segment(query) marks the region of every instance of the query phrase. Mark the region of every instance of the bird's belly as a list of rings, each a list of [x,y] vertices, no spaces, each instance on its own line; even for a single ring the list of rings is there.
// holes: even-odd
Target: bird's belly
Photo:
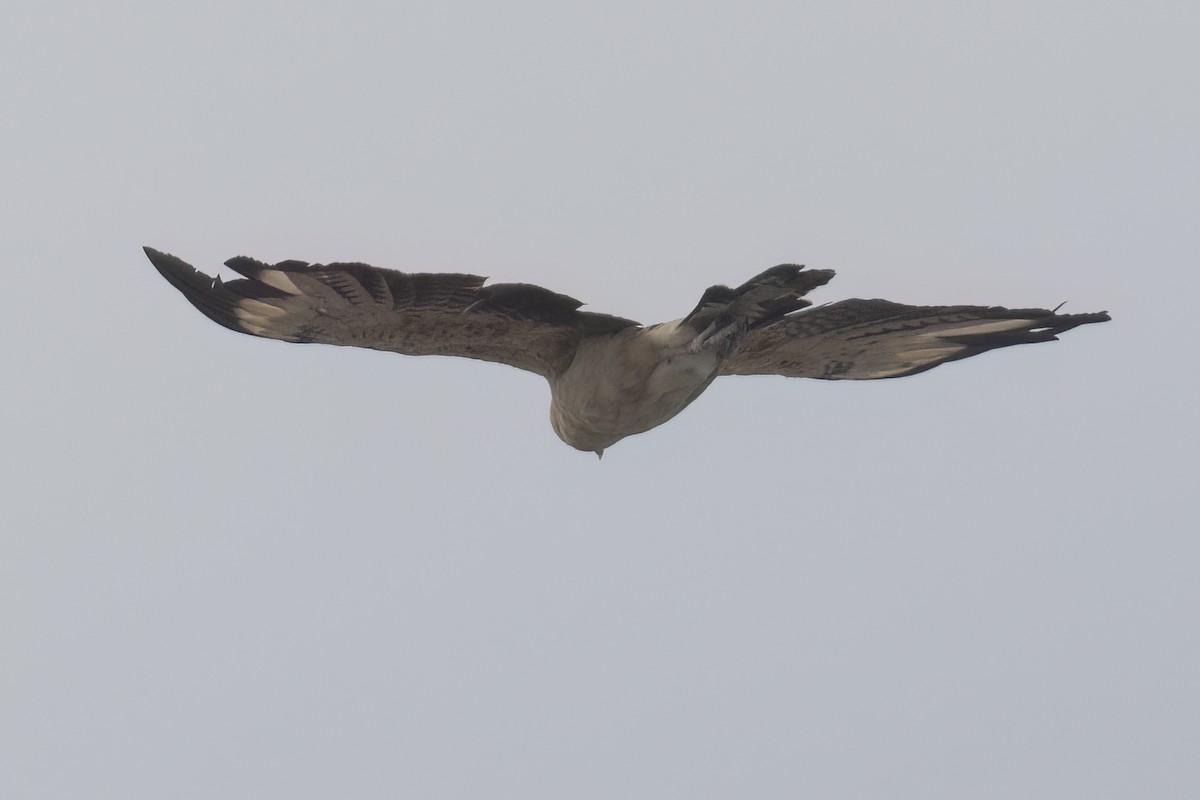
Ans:
[[[617,363],[617,368],[590,369],[585,368],[568,370],[553,386],[551,421],[556,432],[563,441],[578,449],[597,452],[628,436],[649,430],[671,419],[696,398],[716,376],[716,357],[708,353],[681,353],[650,360],[633,359]]]

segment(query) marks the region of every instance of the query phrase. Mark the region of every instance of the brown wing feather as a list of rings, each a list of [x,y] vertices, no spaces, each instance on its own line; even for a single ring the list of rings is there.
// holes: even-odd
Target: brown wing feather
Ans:
[[[972,306],[910,306],[882,300],[852,299],[789,315],[776,323],[748,333],[737,350],[720,368],[723,375],[773,374],[824,379],[870,379],[900,377],[925,371],[941,364],[1002,347],[1055,340],[1058,334],[1080,325],[1110,320],[1107,313],[1061,315],[1049,310]]]
[[[269,265],[244,257],[231,258],[225,265],[246,277],[228,282],[208,276],[174,256],[145,247],[146,253],[158,271],[207,317],[235,331],[292,342],[355,346],[415,355],[460,356],[507,364],[550,377],[567,368],[582,336],[607,334],[638,324],[629,320],[579,310],[580,301],[530,284],[485,284],[486,278],[464,274],[407,273],[355,263],[314,265],[292,260]]]

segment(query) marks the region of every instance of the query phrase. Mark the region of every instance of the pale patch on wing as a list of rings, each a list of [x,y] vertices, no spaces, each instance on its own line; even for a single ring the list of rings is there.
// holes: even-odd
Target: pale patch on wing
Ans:
[[[235,312],[241,318],[245,318],[242,314],[250,316],[272,318],[285,317],[290,313],[287,309],[255,299],[244,299],[239,302]]]
[[[1028,327],[1036,321],[1028,319],[1003,319],[957,324],[949,328],[936,326],[932,329],[918,334],[922,338],[943,338],[947,336],[975,335],[1014,330]]]
[[[252,314],[240,308],[235,307],[233,310],[239,326],[247,332],[259,335],[269,336],[274,335],[270,321],[263,317]]]
[[[231,308],[238,325],[247,333],[290,341],[294,341],[305,314],[313,314],[313,308],[303,296],[296,296],[269,300],[259,300],[251,298],[239,298]]]
[[[954,344],[943,344],[936,346],[910,348],[900,351],[896,355],[898,359],[921,363],[954,355],[964,350],[965,346]]]
[[[280,270],[266,269],[257,274],[256,278],[263,283],[278,290],[294,295],[300,295],[304,293],[300,289],[289,277],[286,273]]]
[[[262,336],[273,337],[274,333],[267,328],[253,322],[248,318],[240,318],[239,324],[243,330],[249,333]]]

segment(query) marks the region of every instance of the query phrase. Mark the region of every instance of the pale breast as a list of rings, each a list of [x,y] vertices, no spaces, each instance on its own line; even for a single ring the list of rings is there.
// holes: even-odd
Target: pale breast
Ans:
[[[718,356],[713,352],[688,353],[685,345],[691,337],[677,331],[675,322],[651,328],[625,331],[615,336],[584,340],[569,370],[552,383],[551,423],[562,441],[581,450],[600,451],[627,436],[651,429],[669,420],[694,400],[716,377]]]

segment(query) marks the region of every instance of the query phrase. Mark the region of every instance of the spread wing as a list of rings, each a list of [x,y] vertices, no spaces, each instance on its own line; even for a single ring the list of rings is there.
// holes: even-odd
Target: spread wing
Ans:
[[[773,324],[747,333],[736,352],[720,368],[723,375],[773,374],[824,379],[876,379],[912,375],[946,363],[1005,346],[1056,340],[1058,334],[1080,325],[1110,320],[1107,312],[1061,315],[1049,310],[972,306],[910,306],[882,300],[852,299],[791,314]]]
[[[234,331],[292,342],[355,346],[415,355],[460,356],[508,364],[549,377],[567,369],[583,336],[613,333],[639,323],[606,315],[579,311],[580,301],[530,284],[485,284],[486,278],[464,274],[407,273],[355,263],[314,265],[292,260],[269,265],[244,257],[231,258],[225,265],[245,277],[227,282],[208,276],[174,256],[145,247],[146,254],[161,274],[207,317]]]

